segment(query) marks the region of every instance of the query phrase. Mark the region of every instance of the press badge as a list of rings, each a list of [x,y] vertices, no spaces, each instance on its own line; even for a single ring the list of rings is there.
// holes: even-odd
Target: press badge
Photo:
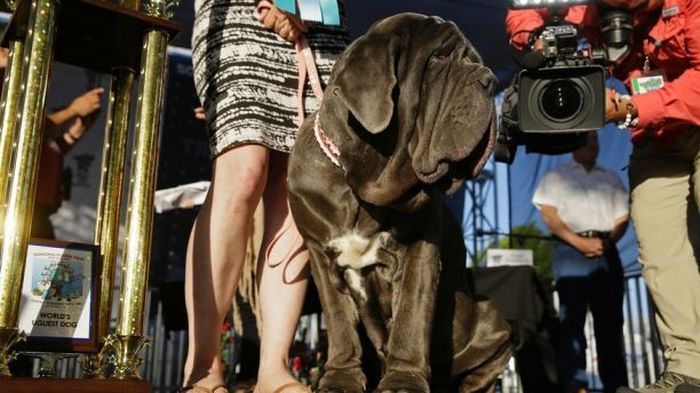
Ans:
[[[633,78],[631,81],[631,88],[633,95],[642,94],[662,88],[665,83],[665,74],[662,69],[650,70],[648,56],[645,60],[641,76]]]

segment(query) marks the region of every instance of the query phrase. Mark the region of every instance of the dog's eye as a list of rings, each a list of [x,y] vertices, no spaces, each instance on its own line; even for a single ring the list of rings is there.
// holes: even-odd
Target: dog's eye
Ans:
[[[441,52],[433,53],[431,56],[429,60],[429,64],[434,65],[441,64],[449,60],[450,58],[450,53],[445,51],[439,51]]]

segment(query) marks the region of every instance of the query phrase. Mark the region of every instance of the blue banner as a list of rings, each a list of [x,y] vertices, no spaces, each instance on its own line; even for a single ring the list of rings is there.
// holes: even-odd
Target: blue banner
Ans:
[[[320,5],[319,0],[299,0],[299,4],[300,14],[301,19],[308,21],[317,22],[322,22],[323,20],[321,9]]]
[[[289,13],[299,16],[302,20],[338,26],[340,25],[340,17],[339,8],[337,0],[298,0],[299,6],[297,11],[297,5],[295,0],[276,0],[275,5],[280,9]]]
[[[323,22],[325,25],[329,25],[340,26],[340,15],[337,0],[320,0],[321,11],[322,11]]]
[[[295,0],[275,0],[275,4],[279,9],[283,10],[292,14],[297,14],[296,5],[296,4]]]

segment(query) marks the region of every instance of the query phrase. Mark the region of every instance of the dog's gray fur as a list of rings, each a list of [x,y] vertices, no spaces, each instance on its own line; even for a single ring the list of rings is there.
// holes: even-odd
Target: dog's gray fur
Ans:
[[[313,277],[318,288],[328,330],[329,353],[319,391],[363,392],[366,381],[360,365],[361,345],[357,330],[361,321],[382,363],[382,377],[377,391],[427,392],[432,391],[483,391],[489,389],[510,358],[508,326],[488,302],[472,300],[467,291],[464,247],[459,226],[442,204],[441,196],[456,191],[466,178],[476,176],[492,150],[495,137],[495,110],[492,97],[496,79],[482,63],[478,54],[454,24],[435,17],[403,13],[376,23],[343,53],[335,66],[318,116],[322,130],[338,149],[340,166],[334,165],[315,139],[312,118],[301,129],[289,162],[290,204],[294,218],[309,247]]]

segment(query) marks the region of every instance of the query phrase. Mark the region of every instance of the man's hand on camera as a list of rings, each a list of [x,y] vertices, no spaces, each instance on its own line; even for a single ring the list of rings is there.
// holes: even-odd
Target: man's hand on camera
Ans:
[[[532,44],[530,48],[531,52],[543,52],[544,50],[544,41],[542,37],[538,37]]]
[[[628,113],[633,117],[638,117],[637,108],[633,101],[629,98],[625,98],[615,91],[611,89],[606,89],[606,122],[614,121],[616,122],[625,121]]]

